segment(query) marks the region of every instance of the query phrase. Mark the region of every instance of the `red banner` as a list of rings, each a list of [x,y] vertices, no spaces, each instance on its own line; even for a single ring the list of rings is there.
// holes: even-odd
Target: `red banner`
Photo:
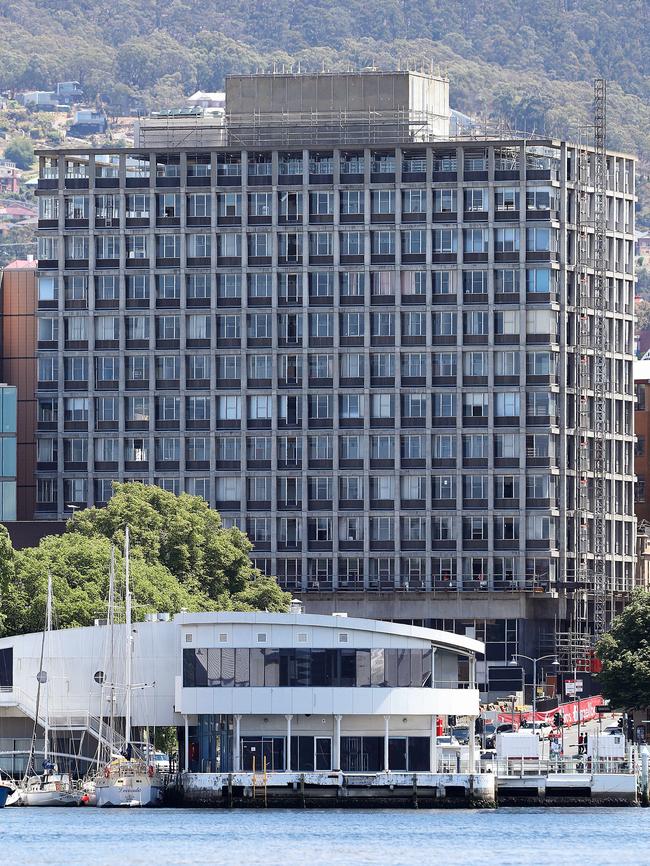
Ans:
[[[579,716],[581,723],[590,721],[597,717],[596,706],[603,704],[603,697],[599,695],[568,703],[560,704],[556,709],[535,713],[535,721],[540,721],[552,723],[556,712],[562,713],[565,728],[577,724]],[[514,716],[510,713],[498,713],[498,723],[512,723],[518,726],[523,719],[529,722],[533,722],[533,712],[515,712]]]

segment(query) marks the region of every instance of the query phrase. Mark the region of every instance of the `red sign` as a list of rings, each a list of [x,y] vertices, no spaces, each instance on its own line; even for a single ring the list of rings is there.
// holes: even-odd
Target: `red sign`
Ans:
[[[552,723],[555,712],[560,712],[563,717],[564,726],[568,727],[577,723],[579,717],[581,723],[597,718],[597,707],[603,704],[603,699],[601,695],[561,704],[557,708],[535,714],[535,721],[540,721]],[[498,722],[518,724],[523,719],[529,722],[533,722],[533,712],[523,712],[514,714],[508,713],[498,713]]]

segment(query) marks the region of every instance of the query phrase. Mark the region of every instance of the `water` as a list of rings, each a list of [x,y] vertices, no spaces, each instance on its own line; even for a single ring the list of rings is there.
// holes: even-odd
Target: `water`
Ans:
[[[580,866],[624,866],[629,863],[638,866],[650,862],[650,811],[636,808],[568,808],[564,809],[504,808],[495,811],[447,810],[428,811],[336,810],[128,810],[6,808],[0,811],[0,863],[10,866],[222,866],[422,866]]]

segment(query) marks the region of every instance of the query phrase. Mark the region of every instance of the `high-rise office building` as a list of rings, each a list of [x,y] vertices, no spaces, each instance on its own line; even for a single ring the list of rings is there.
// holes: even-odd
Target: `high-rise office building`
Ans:
[[[578,538],[593,526],[590,515],[578,516],[579,485],[593,480],[578,474],[576,452],[594,441],[577,430],[594,396],[579,388],[579,364],[594,364],[594,349],[578,352],[578,338],[596,312],[578,296],[578,147],[560,140],[448,138],[448,82],[418,73],[242,76],[228,79],[222,146],[201,147],[199,135],[182,147],[147,147],[144,124],[138,149],[42,151],[39,156],[38,387],[37,515],[49,519],[69,514],[70,507],[106,503],[113,479],[135,479],[202,496],[250,535],[257,563],[316,612],[338,609],[464,631],[488,642],[488,657],[478,673],[488,688],[488,666],[504,668],[513,653],[555,652],[558,632],[571,627]],[[634,554],[632,325],[633,306],[634,161],[624,154],[607,154],[607,406],[606,501],[607,593],[612,605],[632,587]],[[584,148],[583,202],[593,205],[593,151]],[[593,247],[593,227],[581,239]]]

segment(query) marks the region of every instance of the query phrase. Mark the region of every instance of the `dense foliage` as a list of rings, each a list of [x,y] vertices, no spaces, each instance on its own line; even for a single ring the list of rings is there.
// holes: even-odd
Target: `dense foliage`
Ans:
[[[645,0],[466,0],[378,0],[374,4],[359,0],[202,0],[110,0],[1,0],[0,11],[4,39],[0,48],[0,89],[49,88],[59,79],[79,79],[90,99],[102,99],[113,111],[178,104],[178,97],[199,87],[205,90],[221,88],[228,71],[251,72],[278,64],[299,64],[304,69],[361,67],[370,64],[389,69],[400,63],[428,63],[450,74],[452,104],[461,111],[502,118],[512,127],[571,133],[588,118],[593,77],[606,77],[610,83],[610,143],[648,156],[650,136],[650,52],[650,21]]]
[[[600,641],[597,648],[597,654],[603,664],[599,679],[604,695],[610,699],[612,706],[623,709],[634,708],[644,708],[650,706],[650,593],[638,589],[630,604],[615,619],[611,629]]]
[[[123,573],[124,527],[129,524],[131,541],[131,570],[135,617],[141,617],[145,612],[191,610],[287,610],[289,598],[273,578],[262,575],[252,564],[249,555],[252,546],[246,536],[237,529],[223,529],[218,512],[210,510],[202,498],[187,495],[175,496],[159,488],[136,483],[116,484],[116,492],[106,508],[78,512],[69,522],[64,535],[45,537],[37,547],[13,552],[5,529],[0,526],[0,633],[21,633],[42,629],[46,597],[47,573],[52,575],[57,621],[60,627],[90,625],[94,619],[105,615],[108,594],[111,541],[115,546],[115,573],[120,577]]]
[[[34,161],[34,149],[31,141],[26,137],[18,137],[13,139],[7,144],[4,154],[5,158],[14,162],[19,169],[26,169],[30,168]]]

